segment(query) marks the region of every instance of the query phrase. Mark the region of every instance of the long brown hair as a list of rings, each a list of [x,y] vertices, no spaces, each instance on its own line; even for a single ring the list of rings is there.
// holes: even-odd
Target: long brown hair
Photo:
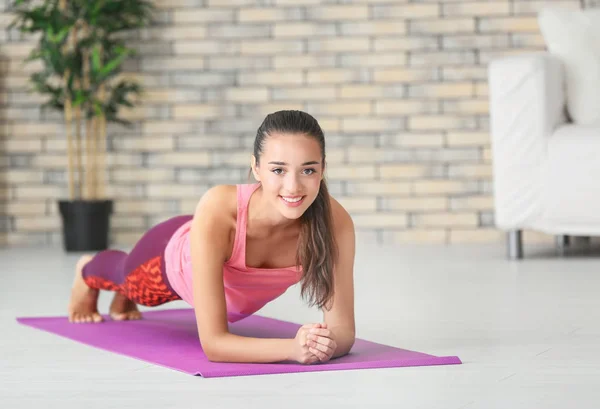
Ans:
[[[330,203],[330,197],[325,178],[323,176],[317,197],[300,218],[301,226],[296,257],[296,264],[302,266],[303,272],[301,280],[301,297],[309,299],[309,305],[322,308],[329,304],[333,297],[334,279],[333,271],[338,254],[337,244],[333,235],[333,220]],[[319,144],[321,152],[321,166],[325,167],[325,140],[323,131],[315,118],[305,112],[294,110],[284,110],[268,114],[257,131],[253,152],[258,167],[263,150],[266,138],[273,133],[299,134],[314,138]],[[248,178],[253,171],[251,167]]]

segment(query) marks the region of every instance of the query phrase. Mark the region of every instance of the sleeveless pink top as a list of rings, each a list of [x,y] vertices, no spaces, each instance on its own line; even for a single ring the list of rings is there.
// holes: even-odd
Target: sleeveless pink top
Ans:
[[[302,268],[294,266],[280,269],[269,269],[249,267],[245,265],[246,253],[246,233],[248,213],[248,205],[251,195],[260,187],[260,183],[253,184],[237,184],[237,223],[235,239],[231,258],[223,265],[223,275],[228,321],[233,322],[240,320],[252,314],[260,309],[266,304],[283,294],[289,287],[299,282],[302,274]],[[191,221],[188,221],[177,230],[171,238],[165,250],[165,263],[167,276],[172,287],[184,301],[193,306],[192,273],[190,238]]]

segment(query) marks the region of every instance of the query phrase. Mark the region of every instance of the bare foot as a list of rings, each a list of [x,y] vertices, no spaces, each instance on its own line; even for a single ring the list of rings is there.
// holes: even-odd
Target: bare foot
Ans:
[[[69,322],[76,323],[95,323],[102,322],[103,318],[99,313],[97,307],[97,302],[100,290],[89,288],[83,279],[82,274],[82,268],[92,259],[93,255],[83,255],[76,264],[75,275],[71,293],[71,297],[68,308],[68,314]]]
[[[109,310],[111,318],[118,321],[127,320],[138,320],[142,318],[141,314],[137,307],[136,303],[130,300],[123,295],[119,293],[115,293],[114,297]]]

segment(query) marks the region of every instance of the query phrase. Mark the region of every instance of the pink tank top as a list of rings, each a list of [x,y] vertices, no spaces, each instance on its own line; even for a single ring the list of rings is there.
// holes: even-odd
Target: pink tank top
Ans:
[[[250,197],[260,185],[259,183],[237,185],[237,223],[235,239],[231,258],[223,265],[223,275],[228,321],[233,322],[240,320],[252,314],[260,309],[266,304],[283,294],[289,287],[299,282],[302,274],[302,268],[294,266],[280,269],[267,269],[250,267],[246,266],[246,233],[248,213],[248,205]],[[165,250],[165,263],[167,276],[171,285],[181,298],[193,307],[192,268],[190,253],[190,237],[191,220],[180,227],[171,238]]]

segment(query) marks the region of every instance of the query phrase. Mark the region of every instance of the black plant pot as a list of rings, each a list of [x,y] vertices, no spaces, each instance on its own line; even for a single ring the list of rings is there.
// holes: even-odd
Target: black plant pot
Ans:
[[[62,200],[58,202],[63,224],[63,239],[64,247],[67,252],[100,251],[109,248],[110,219],[113,209],[113,200],[76,200],[72,201]]]

